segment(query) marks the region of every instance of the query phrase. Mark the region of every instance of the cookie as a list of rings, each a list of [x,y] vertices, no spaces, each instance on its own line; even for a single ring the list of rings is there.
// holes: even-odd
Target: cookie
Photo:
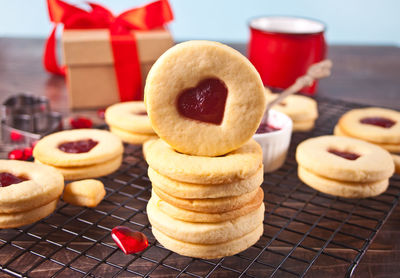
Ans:
[[[226,212],[237,209],[242,207],[263,195],[263,191],[260,187],[253,191],[237,196],[218,198],[196,199],[187,199],[177,198],[162,191],[157,186],[153,184],[153,189],[160,198],[165,201],[177,207],[184,209],[198,212],[215,213],[219,213]]]
[[[108,107],[105,112],[105,120],[108,125],[130,132],[142,134],[151,134],[155,135],[146,111],[145,104],[141,101],[129,101],[115,104]]]
[[[192,156],[177,152],[162,140],[158,139],[145,142],[143,146],[143,150],[145,158],[150,167],[162,175],[178,181],[202,184],[212,184],[231,183],[235,181],[249,178],[259,170],[262,164],[262,148],[252,139],[239,148],[223,156],[216,157]]]
[[[369,142],[381,147],[390,152],[400,152],[400,144],[391,144],[379,143]],[[334,128],[334,135],[341,136],[352,137],[354,137],[344,132],[339,126],[340,125],[336,125]],[[368,143],[368,140],[364,140],[367,141]]]
[[[190,199],[213,198],[217,198],[231,196],[237,196],[253,191],[261,185],[263,181],[263,167],[261,166],[253,175],[245,179],[238,180],[231,183],[213,184],[202,184],[188,183],[174,180],[160,174],[150,167],[148,169],[148,175],[151,181],[159,188],[166,193],[179,198]]]
[[[263,224],[259,224],[257,228],[245,235],[239,238],[227,242],[216,244],[197,244],[189,243],[174,239],[163,233],[157,229],[153,227],[152,232],[156,238],[164,247],[177,253],[181,255],[206,259],[212,259],[224,257],[233,255],[245,250],[256,243],[263,233]]]
[[[101,163],[84,166],[78,167],[65,167],[51,166],[61,173],[64,177],[65,180],[77,180],[81,179],[94,178],[104,176],[112,173],[117,170],[120,166],[123,158],[122,155],[119,155],[107,161]],[[46,164],[41,161],[35,158],[35,163],[42,164]]]
[[[395,172],[398,174],[400,174],[400,154],[392,154],[392,156],[395,166]]]
[[[312,122],[318,118],[318,111],[317,102],[312,98],[301,95],[291,95],[287,97],[280,103],[273,106],[273,109],[281,112],[287,115],[295,122]],[[266,90],[267,94],[266,93],[267,102],[273,101],[280,94],[274,94],[268,93],[268,90]]]
[[[389,185],[389,180],[387,179],[382,180],[373,182],[361,183],[363,184],[348,182],[338,181],[330,179],[317,175],[310,171],[300,166],[298,169],[298,175],[301,180],[306,184],[315,189],[321,192],[332,195],[337,196],[348,198],[364,198],[377,196],[385,192]]]
[[[40,165],[30,162],[10,160],[0,160],[0,169],[2,184],[0,188],[0,214],[8,214],[28,211],[46,205],[59,198],[62,193],[64,186],[64,180],[62,175],[57,171],[51,167]],[[14,179],[17,178],[13,184],[7,185],[3,184],[3,181],[9,181]],[[14,177],[10,176],[11,173]]]
[[[321,136],[314,138],[308,139],[299,144],[296,151],[296,160],[300,166],[313,173],[323,177],[341,181],[362,182],[362,183],[380,181],[388,178],[394,173],[394,165],[393,160],[387,151],[377,146],[367,142],[353,138],[337,136]]]
[[[102,163],[113,159],[122,154],[123,150],[123,146],[121,140],[116,136],[108,131],[95,129],[76,129],[74,130],[68,130],[54,133],[39,140],[33,151],[34,158],[45,164],[60,167],[70,167],[85,166]]]
[[[56,208],[58,199],[56,199],[42,206],[37,207],[27,211],[13,213],[5,214],[0,214],[0,229],[11,228],[15,228],[34,223],[47,216],[51,214]]]
[[[203,156],[217,156],[226,154],[238,148],[251,138],[258,127],[264,113],[266,104],[264,89],[260,76],[254,67],[242,54],[227,46],[219,43],[206,41],[189,41],[177,45],[166,51],[155,63],[148,74],[145,87],[145,104],[152,126],[156,133],[174,149],[182,153]]]
[[[152,196],[149,202],[153,202],[162,212],[176,219],[189,222],[212,223],[221,222],[231,220],[249,213],[260,207],[260,206],[263,201],[263,194],[257,194],[255,198],[251,201],[243,206],[237,209],[222,213],[215,213],[197,212],[176,207],[165,201],[161,199],[157,195],[153,189]]]
[[[66,185],[63,196],[63,200],[68,203],[79,206],[95,207],[101,202],[104,197],[106,193],[103,183],[100,181],[92,179],[88,179],[86,180],[81,180],[70,183]]]
[[[293,122],[293,131],[302,131],[304,132],[309,131],[313,129],[315,125],[315,120],[312,120],[308,121],[299,121]]]
[[[174,239],[190,243],[201,244],[216,244],[230,241],[243,236],[257,228],[263,221],[264,217],[264,204],[262,203],[259,208],[247,214],[232,220],[215,223],[205,223],[187,222],[176,219],[162,212],[153,202],[149,202],[147,206],[147,212],[151,225],[168,236]]]
[[[111,132],[119,137],[123,142],[131,144],[143,144],[145,141],[153,139],[157,139],[159,137],[154,133],[136,133],[127,131],[123,129],[121,129],[115,126],[109,126]]]
[[[343,132],[353,137],[376,143],[387,144],[400,144],[400,112],[393,110],[374,107],[369,108],[353,109],[344,114],[339,120],[338,125]]]

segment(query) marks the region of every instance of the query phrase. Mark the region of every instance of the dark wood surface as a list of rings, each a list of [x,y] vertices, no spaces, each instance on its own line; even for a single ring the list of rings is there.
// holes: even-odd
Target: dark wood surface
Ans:
[[[329,51],[329,57],[333,60],[334,66],[332,76],[328,79],[321,81],[319,95],[376,106],[385,106],[400,110],[400,49],[396,47],[360,46],[330,46]],[[0,102],[18,92],[30,92],[37,95],[45,95],[50,99],[53,110],[59,111],[66,115],[70,113],[67,106],[67,97],[64,78],[44,73],[41,62],[42,58],[43,40],[39,39],[18,39],[0,38]],[[400,272],[400,208],[397,207],[375,239],[355,272],[355,277],[398,277]],[[322,265],[320,267],[322,272],[335,276],[334,270],[346,266],[334,265]],[[232,45],[240,50],[245,52],[245,45]],[[338,249],[337,252],[342,253],[347,251]],[[11,256],[11,254],[2,254],[1,256]],[[311,277],[319,277],[317,273]],[[24,262],[20,262],[22,269]]]

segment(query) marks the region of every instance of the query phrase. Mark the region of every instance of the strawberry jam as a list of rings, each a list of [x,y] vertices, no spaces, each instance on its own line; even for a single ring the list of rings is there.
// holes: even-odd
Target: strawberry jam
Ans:
[[[328,149],[328,152],[341,157],[350,160],[355,160],[361,156],[359,155],[351,152],[339,151],[335,149]]]
[[[61,144],[57,147],[62,151],[68,153],[84,153],[88,152],[94,147],[98,144],[98,142],[91,139],[85,139],[83,140],[82,140],[67,142]]]
[[[137,115],[147,116],[148,115],[146,111],[140,111],[135,113]]]
[[[27,179],[23,177],[18,177],[10,173],[5,172],[1,172],[0,175],[0,187],[5,187],[13,184],[17,184],[21,182],[26,181]]]
[[[220,125],[224,115],[225,106],[228,90],[225,84],[222,80],[215,78],[210,78],[203,80],[195,87],[186,89],[180,93],[177,99],[177,109],[180,114],[185,117],[196,120],[213,124]]]
[[[384,128],[391,128],[396,122],[390,119],[381,117],[368,117],[360,120],[360,121],[362,124],[366,124],[378,126]]]
[[[266,123],[261,123],[256,132],[258,134],[264,133],[268,133],[280,130],[281,129],[270,125]]]

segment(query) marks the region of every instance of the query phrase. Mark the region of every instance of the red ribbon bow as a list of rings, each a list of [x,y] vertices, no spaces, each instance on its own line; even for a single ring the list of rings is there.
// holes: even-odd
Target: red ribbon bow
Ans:
[[[159,0],[138,8],[131,9],[115,16],[107,9],[100,5],[88,2],[91,8],[89,12],[60,0],[47,0],[50,19],[54,23],[54,27],[45,45],[44,59],[43,63],[46,70],[54,74],[65,75],[65,66],[59,66],[56,56],[56,42],[55,35],[58,24],[63,23],[65,29],[109,29],[111,37],[111,42],[114,60],[114,64],[121,101],[127,101],[141,98],[141,78],[140,65],[137,50],[135,37],[131,33],[132,30],[149,30],[161,27],[173,19],[173,15],[168,0]]]

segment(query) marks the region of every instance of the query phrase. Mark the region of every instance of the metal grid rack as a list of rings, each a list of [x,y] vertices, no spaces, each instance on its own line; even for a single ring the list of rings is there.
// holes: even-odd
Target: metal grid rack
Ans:
[[[147,166],[143,159],[140,147],[126,146],[123,164],[117,172],[101,179],[106,186],[107,196],[97,208],[82,208],[70,205],[60,201],[57,210],[50,216],[37,223],[17,229],[0,230],[0,270],[13,276],[46,277],[134,277],[266,277],[271,276],[300,277],[315,273],[323,276],[321,265],[343,264],[348,272],[333,275],[350,277],[376,235],[397,204],[400,194],[400,176],[393,176],[388,190],[379,197],[357,200],[334,197],[316,191],[304,185],[297,177],[297,165],[294,159],[294,154],[297,144],[306,138],[331,133],[334,125],[339,117],[346,111],[360,106],[356,104],[322,98],[318,98],[320,115],[315,129],[309,133],[294,133],[289,155],[285,164],[281,169],[271,174],[265,175],[264,185],[266,208],[264,226],[264,234],[256,244],[240,254],[216,260],[195,259],[178,255],[164,248],[152,236],[145,209],[151,191],[151,185],[147,176]],[[111,229],[118,225],[127,225],[146,234],[149,239],[149,247],[143,252],[128,256],[123,254],[112,241],[110,234]]]

